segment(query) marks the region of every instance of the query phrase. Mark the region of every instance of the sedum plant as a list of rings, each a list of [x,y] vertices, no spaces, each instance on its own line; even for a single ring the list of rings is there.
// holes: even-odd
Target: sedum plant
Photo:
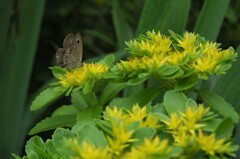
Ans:
[[[113,55],[109,55],[96,63],[84,63],[80,68],[68,69],[57,67],[50,67],[56,80],[33,101],[31,110],[36,110],[57,99],[62,95],[71,96],[71,104],[62,106],[55,110],[52,116],[41,121],[30,131],[31,135],[44,131],[56,129],[51,138],[44,141],[38,136],[34,136],[26,143],[26,155],[22,158],[40,158],[105,159],[130,159],[161,158],[165,159],[194,158],[209,158],[213,159],[220,158],[224,159],[234,157],[239,146],[234,144],[233,129],[239,121],[239,116],[232,106],[221,97],[206,89],[199,89],[199,81],[208,79],[211,75],[222,75],[231,67],[231,63],[236,60],[237,55],[232,47],[222,51],[219,44],[208,41],[199,35],[187,32],[182,36],[170,31],[170,36],[163,35],[159,32],[149,31],[145,35],[141,35],[137,38],[126,43],[129,55],[127,59],[116,62]],[[134,90],[127,96],[120,96],[130,88]],[[15,154],[15,158],[21,158]]]

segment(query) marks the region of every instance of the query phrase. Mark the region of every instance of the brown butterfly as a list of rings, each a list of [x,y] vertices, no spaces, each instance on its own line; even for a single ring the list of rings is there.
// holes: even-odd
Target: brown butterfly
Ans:
[[[75,34],[75,36],[73,33],[69,33],[65,38],[63,42],[63,48],[59,48],[56,53],[56,59],[59,66],[69,68],[76,68],[81,66],[82,64],[83,49],[82,45],[82,41],[80,33]]]

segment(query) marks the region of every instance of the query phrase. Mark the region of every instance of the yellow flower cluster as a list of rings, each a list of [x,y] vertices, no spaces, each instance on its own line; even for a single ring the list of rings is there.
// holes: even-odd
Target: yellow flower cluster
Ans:
[[[75,152],[77,153],[70,158],[73,159],[112,159],[111,154],[109,152],[109,148],[107,147],[97,147],[93,144],[87,141],[85,141],[80,145],[77,140],[76,138],[72,138],[74,139],[70,139],[66,140],[66,144]]]
[[[124,149],[130,145],[130,143],[137,141],[137,140],[133,138],[133,130],[128,130],[127,127],[131,124],[136,123],[134,122],[139,122],[139,127],[149,127],[156,128],[160,127],[159,121],[160,120],[155,117],[151,115],[153,114],[148,113],[146,107],[140,108],[138,104],[134,105],[131,111],[127,113],[124,113],[122,108],[120,109],[115,108],[111,109],[107,107],[105,112],[104,117],[105,120],[110,122],[112,129],[112,137],[108,136],[107,138],[110,146],[110,148],[115,156],[119,156],[123,155]]]
[[[84,63],[82,67],[74,69],[75,70],[67,70],[67,72],[59,78],[59,81],[62,86],[66,88],[69,88],[75,86],[83,86],[84,83],[90,78],[98,78],[103,74],[107,72],[108,72],[109,68],[107,65],[102,64],[98,63],[94,64],[88,64]]]
[[[151,140],[147,139],[144,140],[143,144],[140,145],[136,147],[133,147],[130,152],[126,153],[123,158],[130,159],[148,159],[156,157],[159,158],[159,157],[163,157],[167,154],[171,152],[171,148],[169,145],[168,140],[162,140],[162,142],[158,136]]]
[[[97,147],[93,144],[86,140],[81,144],[79,144],[76,138],[66,140],[67,145],[76,153],[72,159],[101,159],[120,158],[139,158],[139,159],[152,156],[158,154],[163,154],[169,152],[170,148],[168,146],[168,141],[166,140],[160,141],[159,137],[155,137],[153,140],[149,139],[145,139],[142,144],[134,148],[129,151],[124,151],[128,146],[129,148],[131,143],[138,141],[138,140],[133,138],[134,130],[129,130],[127,127],[135,122],[139,122],[139,127],[148,127],[159,128],[159,119],[155,118],[152,114],[148,113],[146,107],[140,108],[138,104],[135,104],[130,112],[124,112],[122,108],[118,109],[115,107],[111,109],[107,107],[104,116],[105,121],[110,123],[111,127],[112,135],[106,135],[107,140],[109,145],[105,147]],[[139,155],[134,153],[139,152]],[[144,153],[144,156],[140,155]],[[133,155],[137,155],[136,157]]]
[[[191,152],[194,152],[199,151],[199,148],[203,151],[210,155],[229,153],[231,153],[231,142],[228,142],[224,139],[216,139],[215,134],[210,134],[210,135],[202,133],[202,129],[205,125],[200,122],[209,112],[209,108],[205,108],[201,103],[197,108],[195,107],[187,107],[184,113],[172,113],[170,116],[169,121],[163,121],[167,126],[167,128],[174,138],[174,143],[176,146],[185,147],[190,147]]]
[[[80,145],[77,139],[73,138],[65,140],[67,144],[75,153],[72,157],[72,159],[119,159],[135,159],[158,158],[168,158],[177,156],[177,158],[184,157],[200,152],[204,152],[210,156],[227,154],[230,155],[234,155],[234,150],[231,146],[233,144],[225,139],[217,139],[214,133],[206,133],[202,130],[205,125],[201,123],[204,117],[209,117],[210,111],[201,104],[197,106],[186,107],[184,112],[173,113],[170,115],[168,120],[161,120],[149,112],[148,113],[146,107],[141,107],[137,104],[135,104],[130,111],[125,111],[121,108],[115,108],[111,109],[107,107],[103,117],[104,124],[108,130],[105,136],[108,142],[108,145],[104,147],[97,147],[89,141],[85,139]],[[161,131],[165,133],[169,133],[172,137],[173,141],[169,140],[169,138],[162,139],[160,134],[156,133],[152,138],[144,138],[142,142],[138,144],[135,144],[140,140],[135,135],[137,129],[146,128],[146,127],[153,128],[156,132]],[[161,121],[163,124],[159,125]],[[165,129],[164,123],[166,125]]]
[[[219,49],[219,44],[207,41],[198,35],[192,33],[186,32],[182,37],[178,35],[171,32],[173,34],[169,37],[166,37],[159,32],[155,33],[154,31],[150,32],[149,30],[145,36],[141,36],[135,40],[126,43],[129,51],[132,55],[129,60],[125,61],[121,61],[117,63],[117,67],[120,72],[132,72],[138,70],[142,70],[146,72],[153,72],[160,68],[161,66],[165,64],[169,66],[180,66],[186,74],[193,70],[195,75],[202,74],[206,76],[213,74],[224,74],[227,69],[231,66],[230,62],[236,59],[237,54],[235,53],[233,47],[226,50]]]

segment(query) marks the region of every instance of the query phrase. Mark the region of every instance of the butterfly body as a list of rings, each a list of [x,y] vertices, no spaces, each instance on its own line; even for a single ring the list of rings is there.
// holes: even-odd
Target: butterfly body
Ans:
[[[56,59],[59,66],[69,68],[77,68],[81,66],[82,62],[83,51],[82,46],[82,42],[81,35],[78,33],[74,35],[74,34],[71,33],[67,35],[63,42],[63,48],[59,48],[56,53]]]

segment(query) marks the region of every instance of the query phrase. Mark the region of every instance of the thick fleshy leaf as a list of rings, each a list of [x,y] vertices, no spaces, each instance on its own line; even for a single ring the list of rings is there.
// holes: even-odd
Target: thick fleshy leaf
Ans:
[[[166,79],[173,79],[181,76],[185,73],[181,70],[181,68],[177,66],[172,66],[164,65],[161,67],[157,70],[156,69],[156,74],[157,74],[159,78]]]
[[[209,120],[201,122],[201,123],[205,125],[202,129],[202,130],[210,132],[214,132],[222,121],[222,119],[216,118]]]
[[[126,83],[109,83],[103,90],[100,96],[100,97],[99,101],[100,105],[104,106],[107,102],[111,99],[124,88],[126,87]]]
[[[74,106],[70,105],[64,105],[58,108],[53,112],[52,116],[65,115],[77,115],[78,113],[78,111]]]
[[[175,90],[180,91],[186,90],[194,87],[198,82],[198,77],[196,76],[192,76],[194,77],[189,77],[182,79],[178,81],[175,87]]]
[[[99,105],[94,105],[96,106],[87,107],[87,108],[80,111],[77,116],[77,120],[78,122],[93,121],[91,120],[96,119],[100,117],[102,111],[102,107]]]
[[[45,150],[45,145],[43,141],[40,137],[36,136],[33,137],[27,142],[26,147],[26,153],[30,158],[30,156],[34,156],[36,158],[42,158],[51,159],[51,156],[48,154],[47,153]]]
[[[83,93],[86,94],[90,93],[91,92],[95,82],[95,80],[91,78],[84,84],[83,89]]]
[[[134,138],[138,140],[132,144],[135,146],[142,144],[142,141],[143,143],[145,138],[146,140],[146,138],[150,140],[153,138],[156,133],[156,130],[152,128],[140,128],[136,130],[133,135],[133,139]]]
[[[50,88],[48,88],[39,94],[39,97],[38,95],[34,101],[33,101],[31,106],[30,109],[32,111],[42,108],[42,107],[58,98],[59,97],[66,92],[66,88],[59,86],[58,87]]]
[[[69,127],[73,126],[76,122],[77,121],[76,119],[76,115],[58,115],[60,116],[56,116],[48,117],[38,123],[30,130],[29,135],[33,135],[40,132],[51,130],[55,129],[59,127],[63,127],[65,126]]]
[[[198,93],[205,103],[206,103],[220,114],[224,117],[227,118],[229,118],[228,117],[232,119],[234,123],[238,123],[239,121],[239,114],[235,111],[231,105],[231,104],[228,103],[221,97],[212,92],[205,90],[196,90],[197,94]]]
[[[79,124],[73,127],[72,132],[73,132],[77,135],[78,141],[81,145],[82,142],[87,140],[94,144],[95,144],[96,147],[102,146],[103,147],[108,145],[108,143],[102,131],[98,130],[96,126],[91,123],[86,123],[84,124]]]
[[[66,141],[69,139],[71,139],[77,136],[68,129],[60,128],[59,128],[55,130],[53,135],[52,138],[53,144],[56,149],[62,156],[66,155],[68,156],[73,154],[73,153],[70,148],[71,147],[67,146]]]
[[[164,100],[163,103],[169,115],[172,113],[180,111],[178,112],[184,112],[184,111],[186,107],[187,98],[183,93],[171,90],[172,91],[167,91],[164,96]]]
[[[115,60],[115,56],[112,54],[110,54],[106,56],[102,58],[103,59],[98,62],[99,63],[104,64],[108,66],[111,66]]]
[[[140,78],[138,77],[134,77],[130,79],[127,83],[127,85],[138,85],[144,82],[149,78],[147,77]]]
[[[71,95],[71,101],[74,107],[75,107],[79,110],[82,110],[88,107],[90,107],[96,105],[97,101],[97,99],[94,93],[90,92],[92,93],[85,94],[80,90],[74,90]]]
[[[64,68],[62,68],[58,66],[52,66],[54,67],[49,67],[52,71],[53,74],[55,78],[59,78],[60,77],[66,73],[66,69]]]
[[[215,131],[216,137],[220,139],[223,138],[230,138],[232,136],[233,132],[234,126],[233,122],[231,118],[227,118],[223,120],[222,120],[220,124]]]

